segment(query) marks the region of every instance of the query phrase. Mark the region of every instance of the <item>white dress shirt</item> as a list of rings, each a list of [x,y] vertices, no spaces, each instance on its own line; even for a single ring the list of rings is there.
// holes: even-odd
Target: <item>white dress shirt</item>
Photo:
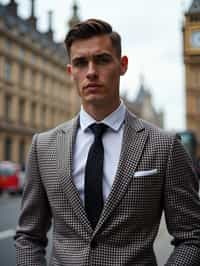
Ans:
[[[73,154],[73,169],[72,171],[73,181],[79,193],[80,197],[84,205],[84,185],[85,169],[88,153],[91,146],[94,140],[94,135],[89,127],[92,123],[104,123],[109,127],[103,135],[102,140],[104,148],[104,153],[103,176],[103,193],[104,203],[107,198],[111,190],[112,185],[115,178],[119,160],[121,149],[122,139],[124,128],[124,124],[125,114],[126,110],[124,104],[121,102],[120,106],[113,112],[101,121],[95,121],[89,114],[84,111],[83,107],[81,107],[80,116],[80,126],[78,129],[75,141],[74,149]]]

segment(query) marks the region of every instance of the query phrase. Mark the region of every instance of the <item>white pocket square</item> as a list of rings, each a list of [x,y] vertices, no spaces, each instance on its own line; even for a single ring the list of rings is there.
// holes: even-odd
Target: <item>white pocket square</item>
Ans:
[[[134,173],[134,177],[149,176],[155,174],[157,174],[158,170],[156,169],[152,169],[150,170],[138,171]]]

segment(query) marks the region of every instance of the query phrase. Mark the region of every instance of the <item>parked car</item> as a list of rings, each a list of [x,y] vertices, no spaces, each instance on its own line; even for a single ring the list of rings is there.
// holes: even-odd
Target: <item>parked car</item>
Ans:
[[[25,178],[23,172],[20,171],[20,167],[18,164],[8,161],[1,161],[0,164],[0,190],[1,192],[5,191],[9,193],[10,194],[22,193],[23,189],[24,181]]]

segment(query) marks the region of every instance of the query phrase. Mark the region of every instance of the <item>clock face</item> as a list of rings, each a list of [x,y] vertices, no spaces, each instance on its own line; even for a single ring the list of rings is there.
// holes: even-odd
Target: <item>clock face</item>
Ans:
[[[193,31],[191,34],[191,46],[194,48],[200,48],[200,30],[198,31]]]

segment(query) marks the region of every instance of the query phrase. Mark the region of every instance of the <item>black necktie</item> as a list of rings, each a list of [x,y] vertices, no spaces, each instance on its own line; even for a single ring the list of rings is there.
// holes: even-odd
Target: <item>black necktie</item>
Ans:
[[[99,219],[103,206],[102,180],[103,173],[103,169],[104,151],[102,140],[102,136],[105,131],[107,127],[106,125],[101,123],[102,124],[92,124],[90,127],[95,137],[94,141],[90,148],[86,164],[85,177],[85,208],[87,215],[93,229],[94,229]]]

